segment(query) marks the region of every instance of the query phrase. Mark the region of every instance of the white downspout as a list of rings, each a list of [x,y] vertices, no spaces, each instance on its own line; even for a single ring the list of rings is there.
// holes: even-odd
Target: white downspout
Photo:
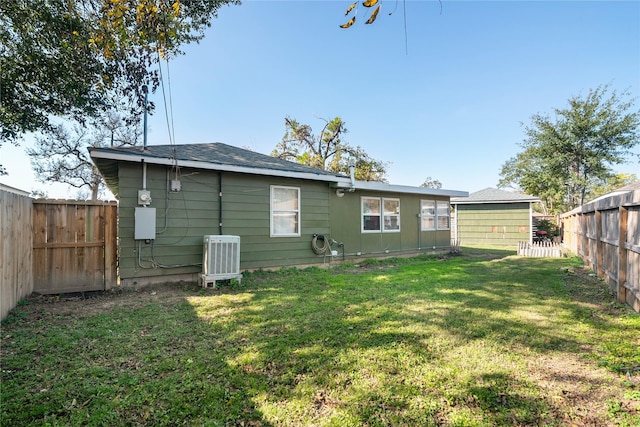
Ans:
[[[147,165],[145,161],[143,159],[142,162],[142,190],[146,190],[147,172]]]

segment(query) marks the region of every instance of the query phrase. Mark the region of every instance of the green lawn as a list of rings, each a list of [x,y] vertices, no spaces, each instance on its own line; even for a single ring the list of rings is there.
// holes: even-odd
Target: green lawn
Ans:
[[[405,258],[346,265],[331,269],[317,268],[246,273],[242,283],[207,291],[190,284],[114,292],[83,300],[71,298],[33,298],[18,306],[2,324],[0,426],[134,425],[283,426],[489,426],[640,425],[640,317],[627,307],[613,302],[604,283],[588,275],[578,259],[522,259],[507,251],[463,247],[461,256]]]

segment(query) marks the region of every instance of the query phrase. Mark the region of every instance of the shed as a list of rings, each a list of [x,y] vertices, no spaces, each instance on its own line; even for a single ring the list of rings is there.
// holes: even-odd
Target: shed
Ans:
[[[464,244],[478,244],[512,246],[516,246],[519,241],[532,242],[532,204],[539,201],[539,198],[519,193],[506,191],[493,188],[487,188],[473,193],[466,197],[453,197],[451,201],[455,225],[453,233],[454,238]]]
[[[450,196],[467,196],[468,192],[357,181],[351,176],[333,173],[220,143],[132,147],[90,148],[90,156],[119,202],[119,275],[124,283],[138,283],[155,278],[191,279],[202,271],[204,235],[231,235],[240,237],[240,269],[249,269],[320,264],[357,258],[444,251],[449,251],[451,244],[450,221]]]

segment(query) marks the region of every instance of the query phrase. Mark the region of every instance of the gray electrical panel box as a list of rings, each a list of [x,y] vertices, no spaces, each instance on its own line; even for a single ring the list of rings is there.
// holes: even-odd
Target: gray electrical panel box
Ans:
[[[156,220],[156,208],[142,207],[135,207],[135,240],[155,240]]]

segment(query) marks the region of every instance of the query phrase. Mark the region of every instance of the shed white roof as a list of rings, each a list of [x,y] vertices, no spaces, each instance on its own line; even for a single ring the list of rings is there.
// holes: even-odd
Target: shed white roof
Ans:
[[[527,195],[521,193],[511,192],[493,188],[485,188],[485,189],[472,193],[467,197],[455,197],[451,198],[451,204],[481,204],[506,203],[537,202],[541,200],[538,197]]]

